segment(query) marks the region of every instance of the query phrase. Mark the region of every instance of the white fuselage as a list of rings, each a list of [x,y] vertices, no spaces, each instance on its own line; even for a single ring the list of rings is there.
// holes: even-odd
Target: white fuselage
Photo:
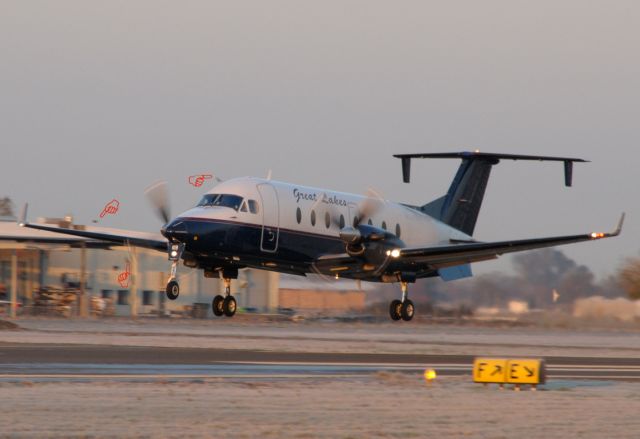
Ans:
[[[277,236],[281,232],[288,231],[336,239],[339,235],[341,223],[347,225],[352,224],[355,216],[359,215],[359,207],[369,198],[364,196],[251,177],[243,177],[219,183],[207,194],[230,194],[242,197],[244,203],[254,199],[259,208],[252,213],[246,205],[240,207],[236,210],[231,207],[195,207],[181,214],[178,218],[214,220],[269,228]],[[366,222],[395,234],[404,242],[406,247],[422,247],[449,244],[451,240],[472,240],[469,236],[417,210],[398,203],[384,200],[376,200],[380,205]],[[277,251],[278,242],[268,248]]]

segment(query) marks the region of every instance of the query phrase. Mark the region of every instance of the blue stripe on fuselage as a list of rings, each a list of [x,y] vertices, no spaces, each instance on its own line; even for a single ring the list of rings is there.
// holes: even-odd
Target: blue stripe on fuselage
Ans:
[[[273,262],[305,267],[322,255],[340,253],[344,253],[344,244],[339,237],[335,237],[296,230],[280,228],[277,249],[274,253],[261,251],[262,225],[217,219],[184,217],[180,219],[185,222],[189,231],[190,238],[186,245],[186,249],[198,257],[207,258],[238,257],[248,265],[260,266],[263,261],[268,260]],[[197,235],[198,240],[192,239]]]

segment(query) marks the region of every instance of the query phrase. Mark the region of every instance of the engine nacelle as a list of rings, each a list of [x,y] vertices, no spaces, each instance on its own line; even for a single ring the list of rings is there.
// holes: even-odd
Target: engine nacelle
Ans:
[[[347,226],[340,231],[340,236],[346,245],[346,251],[350,256],[357,257],[361,257],[367,261],[376,265],[384,262],[388,256],[387,251],[403,247],[406,245],[399,238],[392,233],[380,228],[365,224],[361,224],[356,227]]]

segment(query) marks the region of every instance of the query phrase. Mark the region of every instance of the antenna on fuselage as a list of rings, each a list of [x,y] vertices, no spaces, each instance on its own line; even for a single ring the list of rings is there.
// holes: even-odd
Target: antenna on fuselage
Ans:
[[[272,178],[272,169],[269,169],[267,173],[266,180],[271,180]]]

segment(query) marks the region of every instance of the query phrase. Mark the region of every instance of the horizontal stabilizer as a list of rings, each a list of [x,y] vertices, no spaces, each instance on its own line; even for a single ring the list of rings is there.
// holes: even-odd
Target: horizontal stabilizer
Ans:
[[[481,160],[497,164],[501,159],[510,160],[537,161],[560,161],[564,163],[565,186],[572,186],[572,167],[574,162],[587,162],[587,160],[576,158],[548,156],[525,155],[511,154],[492,153],[474,152],[468,151],[466,152],[440,153],[397,154],[393,157],[400,158],[402,163],[403,180],[406,184],[410,182],[410,177],[411,159],[417,158],[424,159],[432,158],[433,159],[452,159],[475,160]]]

